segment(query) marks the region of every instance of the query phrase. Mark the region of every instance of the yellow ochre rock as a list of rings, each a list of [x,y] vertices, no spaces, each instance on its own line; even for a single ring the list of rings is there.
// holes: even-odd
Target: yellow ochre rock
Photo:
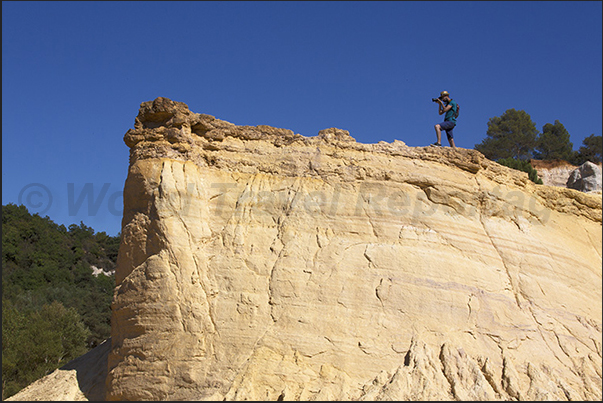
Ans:
[[[142,104],[134,126],[123,137],[130,150],[130,166],[124,190],[124,212],[112,312],[112,330],[103,385],[106,400],[602,400],[602,248],[601,195],[532,183],[526,174],[489,161],[477,150],[407,146],[401,141],[360,144],[344,130],[329,127],[312,138],[268,126],[238,126],[209,115],[192,113],[184,103],[159,98]],[[32,387],[20,393],[12,400],[35,400]],[[65,376],[77,389],[76,377]],[[81,389],[83,398],[94,398]]]

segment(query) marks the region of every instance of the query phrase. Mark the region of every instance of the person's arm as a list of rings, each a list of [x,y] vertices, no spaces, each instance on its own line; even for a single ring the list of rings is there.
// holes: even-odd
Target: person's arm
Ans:
[[[445,113],[452,108],[452,105],[450,103],[446,106],[443,105],[442,101],[438,98],[437,100],[439,104],[439,115],[441,115]]]

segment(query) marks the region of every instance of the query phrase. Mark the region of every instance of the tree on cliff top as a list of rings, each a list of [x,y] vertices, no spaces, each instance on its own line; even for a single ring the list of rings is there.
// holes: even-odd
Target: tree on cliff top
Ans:
[[[596,136],[592,134],[583,140],[583,144],[575,154],[571,162],[576,165],[581,165],[587,161],[598,163],[602,162],[603,141],[602,140],[602,135]]]
[[[490,118],[488,122],[487,137],[480,143],[475,145],[474,148],[482,153],[487,159],[496,160],[503,158],[514,158],[522,160],[526,160],[530,158],[535,147],[538,134],[536,127],[529,114],[522,110],[508,109],[502,116]]]
[[[556,119],[554,124],[548,123],[543,126],[543,132],[537,137],[534,153],[534,158],[542,160],[549,160],[558,159],[568,161],[570,161],[573,155],[573,145],[570,141],[570,135],[562,124]]]

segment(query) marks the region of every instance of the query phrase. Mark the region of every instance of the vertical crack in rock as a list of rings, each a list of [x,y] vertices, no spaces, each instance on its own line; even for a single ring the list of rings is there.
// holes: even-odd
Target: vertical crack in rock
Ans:
[[[518,384],[519,383],[518,376],[517,372],[509,358],[505,355],[503,358],[502,383],[503,388],[508,395],[513,398],[517,400],[524,400]]]
[[[516,303],[519,308],[522,309],[522,305],[519,297],[521,293],[517,286],[515,285],[515,281],[507,264],[504,257],[492,236],[489,232],[485,223],[483,216],[480,216],[480,221],[482,224],[484,231],[488,238],[492,247],[497,253],[500,258],[501,263],[505,269],[511,290],[515,298]]]
[[[368,261],[369,268],[374,268],[375,266],[374,262],[373,262],[368,253],[368,250],[370,246],[370,244],[366,244],[365,250],[364,250],[363,254],[364,258]]]
[[[485,359],[480,357],[478,361],[479,367],[484,377],[496,395],[496,397],[500,399],[504,392],[501,389],[501,383],[497,379],[494,369],[492,368],[492,364],[489,358],[487,356]]]
[[[471,303],[474,296],[473,294],[470,294],[468,298],[467,306],[468,308],[468,312],[467,319],[468,321],[471,316],[472,312]]]
[[[375,228],[375,226],[371,217],[365,206],[365,202],[364,204],[363,202],[362,207],[364,214],[365,217],[366,215],[367,220],[371,227],[372,233],[376,239],[377,238],[379,237]],[[370,204],[371,197],[369,193],[369,195],[366,199],[363,194],[361,196],[367,204]]]
[[[281,247],[275,260],[272,266],[268,277],[269,283],[267,288],[269,293],[268,298],[269,304],[271,308],[271,313],[272,321],[276,322],[279,316],[276,311],[278,309],[281,302],[276,300],[274,295],[274,291],[277,286],[276,283],[276,277],[279,265],[286,252],[287,246],[287,241],[283,239],[285,228],[288,221],[288,217],[292,212],[302,190],[302,183],[300,179],[296,178],[291,187],[288,193],[287,203],[283,212],[278,217],[277,224],[278,222],[276,236],[272,243],[274,245],[277,240],[280,243]]]
[[[600,251],[599,247],[600,245],[600,241],[598,242],[593,239],[593,237],[590,232],[585,231],[583,232],[586,232],[586,236],[589,240],[591,244],[593,250],[597,253],[599,258],[601,259],[603,256],[603,255]]]
[[[382,277],[377,287],[375,289],[375,294],[381,305],[381,308],[384,308],[384,302],[382,298],[382,294],[384,293],[383,288],[384,287],[383,284],[384,279]]]
[[[488,196],[487,191],[483,190],[479,182],[480,181],[475,180],[478,186],[478,190],[480,194],[480,198],[481,208],[479,213],[479,220],[490,244],[499,257],[500,261],[506,272],[510,287],[513,294],[517,305],[522,310],[522,305],[519,298],[519,291],[512,276],[509,268],[502,253],[494,240],[493,236],[488,229],[485,221],[488,217],[486,216],[485,211],[486,206],[484,200]]]

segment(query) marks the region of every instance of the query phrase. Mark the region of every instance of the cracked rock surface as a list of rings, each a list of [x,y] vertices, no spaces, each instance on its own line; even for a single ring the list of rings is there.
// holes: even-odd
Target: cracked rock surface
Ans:
[[[161,98],[142,104],[134,126],[123,138],[130,149],[130,165],[124,191],[124,212],[113,305],[111,348],[107,355],[106,398],[110,400],[600,400],[602,396],[602,257],[601,196],[562,188],[533,184],[526,175],[488,160],[476,150],[407,146],[401,141],[360,144],[345,130],[330,128],[311,138],[269,126],[238,126],[207,115],[192,113],[184,103]]]

